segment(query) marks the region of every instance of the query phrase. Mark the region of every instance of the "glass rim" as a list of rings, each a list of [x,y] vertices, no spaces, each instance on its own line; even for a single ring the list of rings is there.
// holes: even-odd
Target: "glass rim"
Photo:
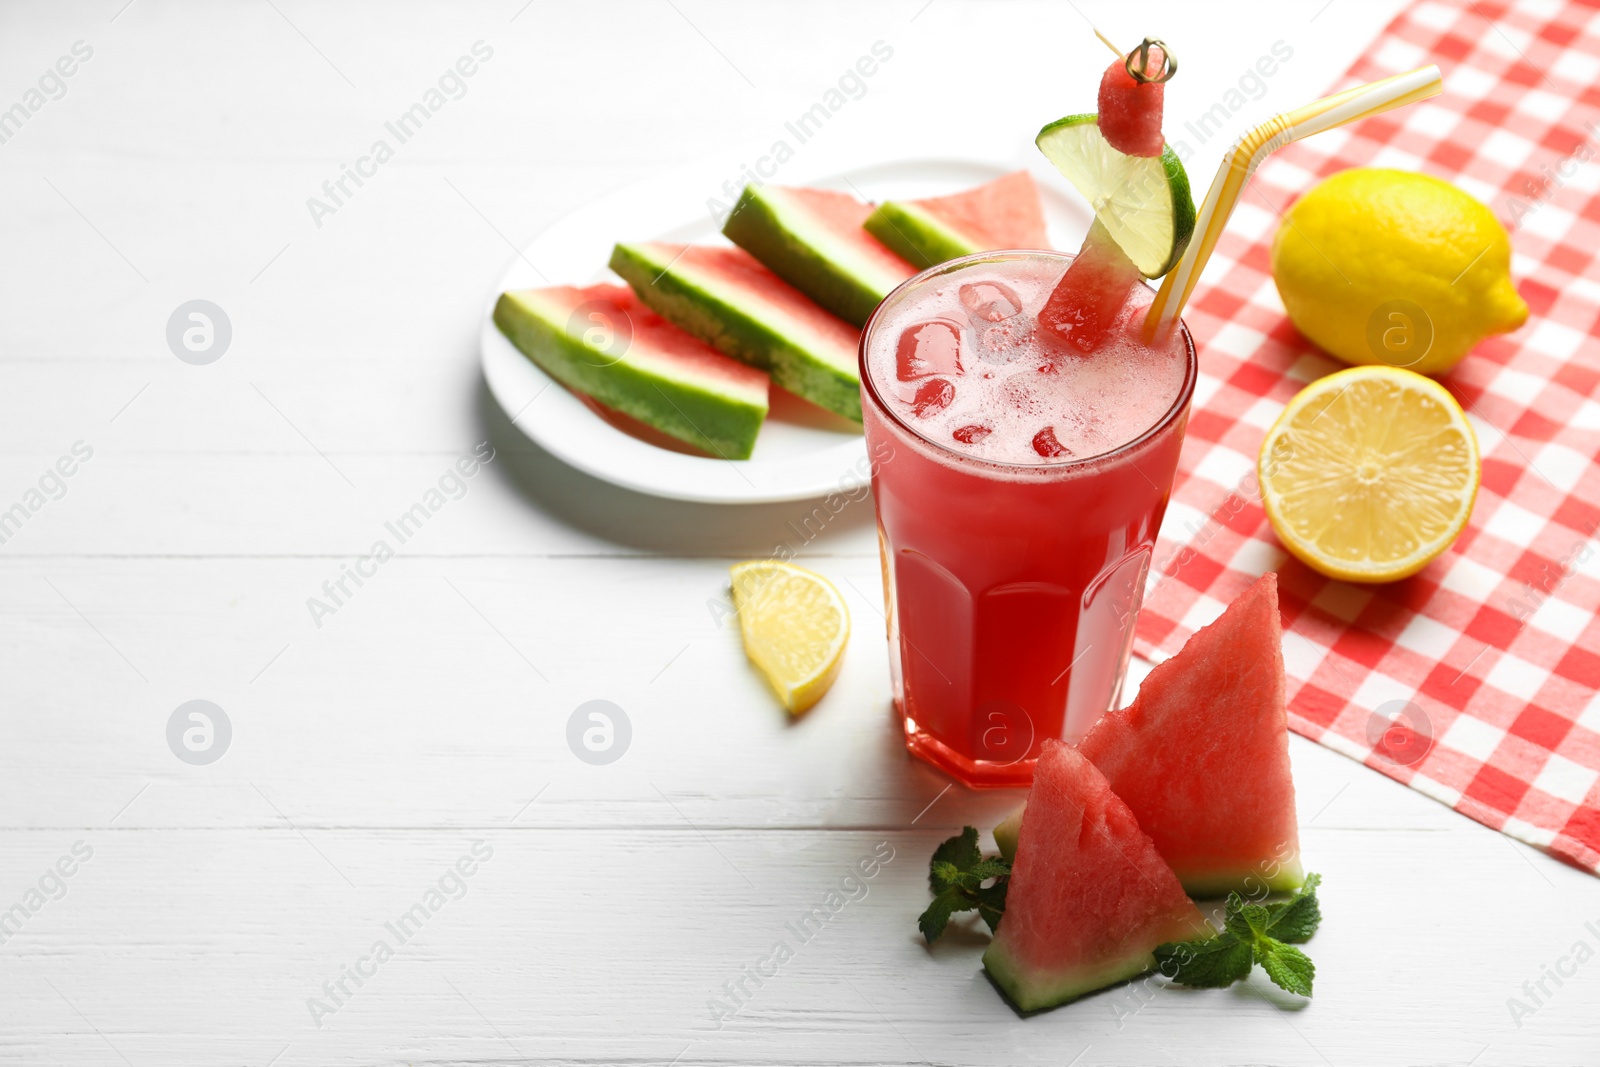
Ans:
[[[931,438],[904,419],[884,401],[869,370],[867,355],[869,341],[885,308],[902,293],[940,276],[953,273],[982,262],[1019,258],[1058,259],[1070,264],[1076,254],[1048,249],[1004,249],[979,252],[934,265],[904,280],[882,299],[863,326],[858,347],[858,369],[865,394],[875,408],[894,425],[943,455],[968,465],[985,466],[1013,472],[1067,473],[1132,452],[1167,429],[1189,405],[1198,379],[1198,356],[1191,332],[1180,317],[1178,329],[1184,341],[1187,356],[1184,380],[1171,406],[1148,428],[1130,441],[1104,452],[1059,463],[1017,463],[979,457],[957,450]],[[1140,279],[1147,289],[1153,288],[1148,280]]]

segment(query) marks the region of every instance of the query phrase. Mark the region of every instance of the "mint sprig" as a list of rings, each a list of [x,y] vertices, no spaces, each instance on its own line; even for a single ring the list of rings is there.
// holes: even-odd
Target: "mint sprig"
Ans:
[[[941,937],[953,914],[975,909],[993,933],[1004,910],[1011,863],[997,856],[984,858],[979,850],[976,829],[967,825],[960,835],[947,839],[935,851],[930,861],[929,886],[935,897],[918,919],[918,926],[928,944]],[[982,883],[990,880],[994,883],[986,887]]]
[[[1267,904],[1246,904],[1236,891],[1228,896],[1225,914],[1225,930],[1215,938],[1165,944],[1154,951],[1159,971],[1175,982],[1198,987],[1222,987],[1247,976],[1258,963],[1271,981],[1287,991],[1310,998],[1316,969],[1310,958],[1292,945],[1306,942],[1315,932],[1322,918],[1315,892],[1321,876],[1309,873],[1303,886],[1290,899]]]

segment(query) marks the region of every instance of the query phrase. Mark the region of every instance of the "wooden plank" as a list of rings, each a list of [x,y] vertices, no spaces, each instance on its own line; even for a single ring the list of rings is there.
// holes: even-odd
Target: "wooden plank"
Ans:
[[[1591,1006],[1600,990],[1600,967],[1583,966],[1518,1030],[1509,1025],[1504,1001],[1581,938],[1597,911],[1592,879],[1574,872],[1554,889],[1493,834],[1460,821],[1454,830],[1377,833],[1311,829],[1306,845],[1325,875],[1325,927],[1307,947],[1318,964],[1317,999],[1304,1006],[1257,979],[1229,991],[1126,986],[1026,1019],[1006,1008],[979,970],[982,935],[957,934],[927,950],[913,923],[927,897],[925,858],[944,831],[928,828],[857,832],[495,828],[479,830],[110,830],[0,832],[0,855],[14,895],[81,838],[95,853],[6,945],[0,988],[11,1010],[0,1041],[0,1059],[61,1058],[77,1063],[236,1062],[295,1064],[496,1062],[651,1063],[1013,1063],[1024,1057],[1058,1063],[1168,1064],[1197,1058],[1221,1064],[1569,1062],[1594,1040]],[[324,989],[384,940],[398,951],[361,985],[335,1000]],[[733,1003],[724,984],[743,980],[751,995],[718,1029],[708,1001]],[[492,854],[459,882],[448,875],[477,839]],[[417,903],[438,905],[398,937],[387,927]],[[744,975],[759,964],[777,973],[758,987]],[[829,890],[857,897],[828,912]],[[892,856],[865,880],[860,862]],[[315,1024],[309,998],[335,1010]],[[1477,879],[1439,877],[1470,868]]]

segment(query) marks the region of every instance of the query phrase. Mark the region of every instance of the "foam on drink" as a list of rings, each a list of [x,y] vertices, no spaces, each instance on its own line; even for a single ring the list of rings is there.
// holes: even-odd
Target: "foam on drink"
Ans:
[[[915,290],[884,308],[873,330],[866,368],[878,393],[898,418],[921,436],[952,451],[995,462],[1030,465],[1070,463],[1112,451],[1144,434],[1170,410],[1182,390],[1188,356],[1179,333],[1151,346],[1142,339],[1140,326],[1154,293],[1136,284],[1109,338],[1088,356],[1037,336],[1037,316],[1065,269],[1064,260],[1036,259],[1001,260],[968,267]]]

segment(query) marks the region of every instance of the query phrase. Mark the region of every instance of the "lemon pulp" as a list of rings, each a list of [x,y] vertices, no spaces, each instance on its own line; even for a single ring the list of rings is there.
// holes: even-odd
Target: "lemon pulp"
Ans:
[[[838,675],[849,634],[848,610],[837,589],[823,576],[794,565],[776,561],[749,561],[732,566],[732,595],[746,652],[791,715],[803,712],[822,698]]]
[[[1449,547],[1469,519],[1480,478],[1480,459],[1475,435],[1459,405],[1442,386],[1413,372],[1380,365],[1350,368],[1313,382],[1291,401],[1265,438],[1258,463],[1264,508],[1279,538],[1296,557],[1329,577],[1361,582],[1393,581],[1414,574]]]

